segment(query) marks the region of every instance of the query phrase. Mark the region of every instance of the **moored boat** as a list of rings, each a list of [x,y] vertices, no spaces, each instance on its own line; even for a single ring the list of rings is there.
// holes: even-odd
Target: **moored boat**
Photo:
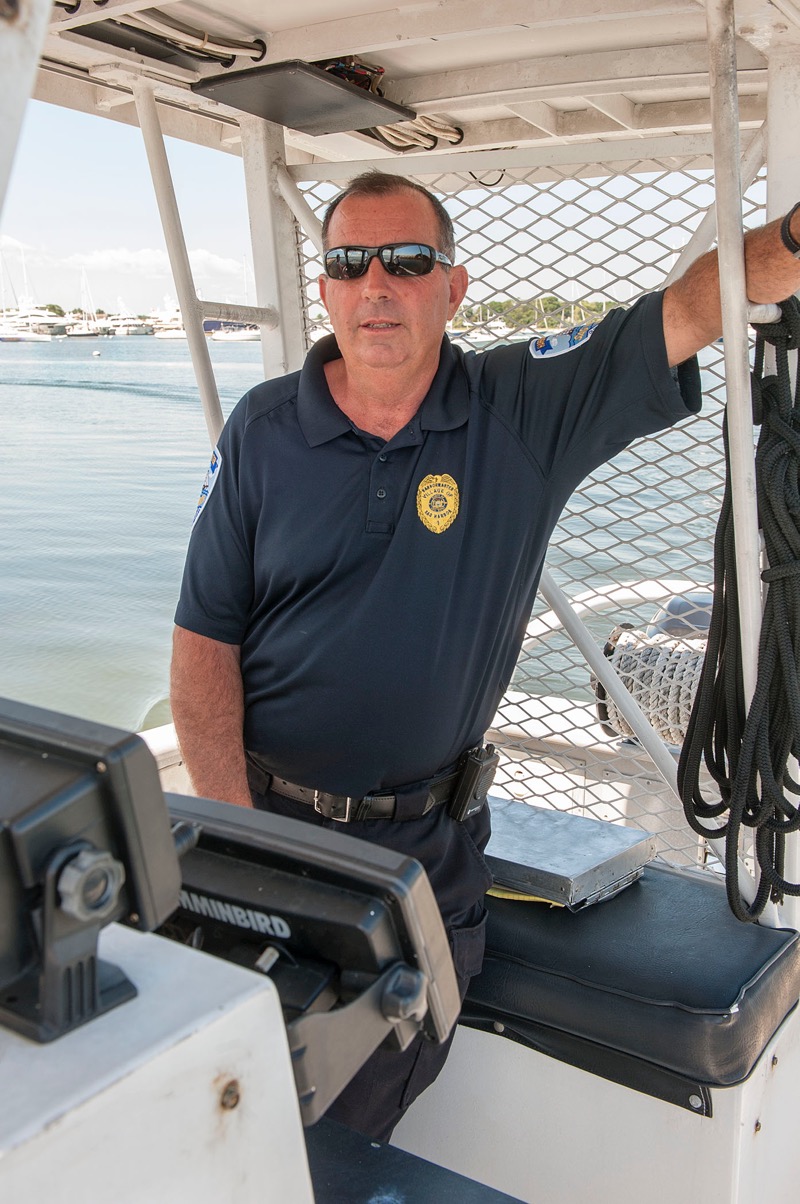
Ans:
[[[240,326],[222,326],[212,331],[210,336],[212,340],[224,342],[255,342],[260,340],[261,336],[259,327],[242,325]]]

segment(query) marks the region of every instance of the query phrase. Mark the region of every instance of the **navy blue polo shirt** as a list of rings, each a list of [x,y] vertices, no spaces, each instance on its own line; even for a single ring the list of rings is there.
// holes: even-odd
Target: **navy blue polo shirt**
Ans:
[[[226,423],[202,496],[189,546],[176,624],[218,641],[240,645],[245,697],[245,746],[261,755],[276,774],[301,784],[351,796],[426,780],[482,739],[509,682],[530,615],[549,537],[565,502],[586,475],[638,437],[668,426],[700,407],[698,371],[671,372],[666,361],[661,321],[661,294],[654,294],[590,327],[480,353],[464,352],[444,338],[438,371],[416,417],[388,442],[358,430],[332,401],[323,364],[339,354],[332,336],[314,346],[300,372],[258,385],[244,396]]]

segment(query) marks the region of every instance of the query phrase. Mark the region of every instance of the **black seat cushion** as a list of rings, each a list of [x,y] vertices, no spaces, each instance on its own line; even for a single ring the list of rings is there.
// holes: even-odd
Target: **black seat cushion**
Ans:
[[[566,1034],[620,1055],[623,1060],[640,1059],[673,1074],[712,1086],[733,1085],[748,1076],[769,1040],[800,996],[800,948],[798,932],[739,923],[728,909],[723,883],[709,874],[652,863],[639,880],[612,899],[575,913],[538,904],[490,898],[486,956],[482,972],[470,985],[461,1021],[483,1027],[502,1025],[507,1034],[558,1055],[558,1041],[551,1050],[543,1032]]]

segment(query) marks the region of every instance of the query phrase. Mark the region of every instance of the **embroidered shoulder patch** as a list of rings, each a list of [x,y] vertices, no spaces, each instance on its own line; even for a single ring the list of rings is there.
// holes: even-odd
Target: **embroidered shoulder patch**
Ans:
[[[565,331],[537,335],[532,338],[529,344],[530,353],[535,358],[549,358],[567,353],[588,340],[599,325],[599,321],[582,324]]]
[[[457,483],[449,474],[435,475],[429,474],[420,482],[417,492],[417,510],[419,518],[426,528],[437,535],[451,526],[458,514],[459,508],[459,491]]]
[[[195,524],[207,502],[221,471],[222,461],[221,454],[216,446],[213,451],[210,463],[201,490],[192,524],[192,527]]]

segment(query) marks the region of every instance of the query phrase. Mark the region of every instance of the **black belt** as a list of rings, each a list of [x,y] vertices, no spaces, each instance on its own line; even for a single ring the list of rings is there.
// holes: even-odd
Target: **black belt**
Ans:
[[[371,794],[358,798],[333,794],[305,787],[273,775],[270,784],[270,789],[280,795],[296,801],[312,805],[317,812],[327,818],[341,822],[395,818],[397,797],[393,792]],[[460,769],[430,783],[428,793],[421,806],[412,815],[403,815],[407,819],[420,818],[438,806],[449,802],[460,777]]]
[[[482,746],[467,750],[456,764],[428,783],[413,784],[391,791],[370,793],[362,797],[338,795],[310,788],[274,775],[258,753],[247,751],[252,788],[261,793],[271,790],[282,796],[314,807],[315,811],[326,818],[342,822],[377,819],[402,820],[421,818],[439,805],[452,804],[450,814],[459,821],[477,813],[484,804],[498,758],[492,745]]]

